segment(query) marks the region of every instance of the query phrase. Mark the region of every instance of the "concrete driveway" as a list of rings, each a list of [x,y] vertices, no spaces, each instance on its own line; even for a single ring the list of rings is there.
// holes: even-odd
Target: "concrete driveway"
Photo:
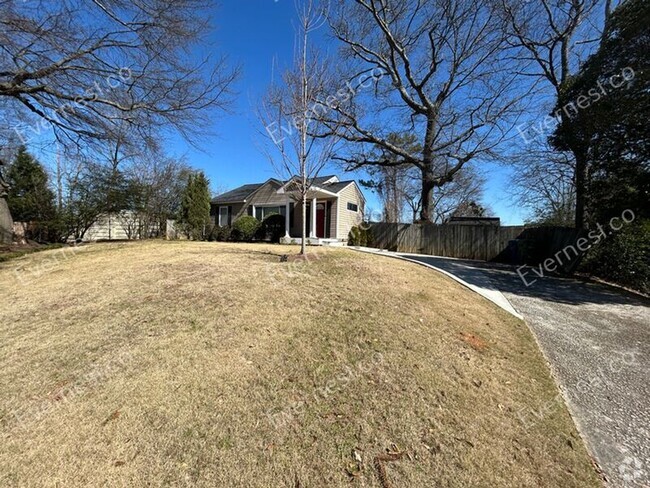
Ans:
[[[539,278],[531,273],[525,276],[528,282],[538,279],[527,287],[513,266],[412,254],[399,254],[373,249],[359,250],[408,259],[431,266],[457,279],[503,308],[521,317],[528,323],[551,367],[581,433],[611,487],[650,487],[650,300],[608,286],[554,277]],[[549,407],[540,404],[540,412]]]
[[[579,429],[611,486],[622,487],[650,487],[650,301],[611,287],[568,279],[549,277],[539,278],[529,286],[525,285],[514,267],[489,263],[416,255],[400,255],[407,258],[428,264],[455,276],[472,286],[482,289],[483,294],[502,295],[527,322],[535,335],[562,390]],[[534,279],[526,275],[528,283]]]

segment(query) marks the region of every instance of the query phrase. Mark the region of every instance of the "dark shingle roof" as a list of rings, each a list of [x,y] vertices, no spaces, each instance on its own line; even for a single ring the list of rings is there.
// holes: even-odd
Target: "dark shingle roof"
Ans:
[[[314,185],[318,186],[318,185],[322,184],[326,181],[335,177],[335,175],[327,175],[329,176],[324,176],[318,177],[314,179]]]
[[[253,193],[266,183],[246,184],[223,194],[219,195],[212,200],[212,203],[235,203],[244,201]],[[325,182],[334,177],[334,175],[329,175],[315,178],[313,184],[331,192],[337,193],[350,184],[355,182],[353,180],[341,181],[324,185]]]
[[[350,180],[348,181],[341,181],[329,184],[323,186],[323,189],[325,189],[332,192],[337,193],[347,186],[351,183],[354,182]]]
[[[323,188],[334,193],[338,193],[342,190],[349,185],[353,183],[356,185],[356,181],[352,180],[348,180],[344,181],[341,181],[323,186]],[[365,202],[365,197],[359,188],[360,193]],[[357,187],[358,189],[358,184]]]
[[[255,184],[247,184],[217,196],[212,200],[212,203],[217,203],[221,202],[226,203],[242,202],[247,199],[247,197],[261,187],[265,183],[257,183]]]

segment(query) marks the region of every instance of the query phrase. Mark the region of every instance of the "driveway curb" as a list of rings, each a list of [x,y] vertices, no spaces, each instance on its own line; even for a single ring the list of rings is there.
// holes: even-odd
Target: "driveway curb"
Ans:
[[[419,260],[410,258],[390,251],[352,246],[348,246],[349,249],[370,254],[385,256],[417,264],[432,269],[441,273],[459,283],[469,289],[485,298],[517,318],[523,321],[524,317],[514,308],[506,297],[499,290],[489,290],[469,283],[449,272],[437,267]]]

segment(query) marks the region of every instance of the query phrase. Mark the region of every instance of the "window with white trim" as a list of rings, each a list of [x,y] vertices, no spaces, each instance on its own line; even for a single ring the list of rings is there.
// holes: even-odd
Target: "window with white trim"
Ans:
[[[347,205],[347,209],[351,211],[356,212],[358,211],[358,205],[351,202],[348,202]]]
[[[220,206],[219,209],[219,217],[218,226],[220,227],[224,227],[228,225],[228,207],[226,206]]]
[[[281,206],[269,206],[265,207],[255,206],[255,215],[256,219],[262,221],[267,217],[273,214],[279,214],[285,217],[286,213],[286,206],[285,205]]]

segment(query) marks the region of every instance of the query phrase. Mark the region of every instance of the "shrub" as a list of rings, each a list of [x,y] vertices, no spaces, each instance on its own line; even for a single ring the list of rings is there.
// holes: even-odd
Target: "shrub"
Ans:
[[[253,240],[261,224],[255,217],[252,216],[244,215],[234,222],[231,235],[233,240],[240,242],[249,242]]]
[[[348,245],[355,246],[367,246],[371,243],[371,239],[370,230],[366,229],[359,226],[354,226],[350,231],[348,237]]]
[[[232,228],[229,226],[224,226],[222,227],[217,227],[216,237],[216,241],[221,242],[225,242],[231,240]]]
[[[645,293],[650,293],[650,220],[644,220],[629,225],[592,248],[588,253],[581,265],[581,269],[593,275],[608,281],[633,288]]]
[[[210,225],[206,227],[206,233],[205,231],[207,241],[212,242],[216,241],[216,236],[218,231],[218,227],[215,225]]]
[[[265,218],[262,222],[260,226],[256,237],[260,240],[270,241],[274,243],[279,243],[281,238],[285,235],[285,217],[279,214],[272,214]]]
[[[216,241],[218,242],[222,242],[230,240],[231,234],[231,228],[228,226],[218,227],[220,226],[216,225],[212,226],[208,235],[208,241],[212,242]]]

